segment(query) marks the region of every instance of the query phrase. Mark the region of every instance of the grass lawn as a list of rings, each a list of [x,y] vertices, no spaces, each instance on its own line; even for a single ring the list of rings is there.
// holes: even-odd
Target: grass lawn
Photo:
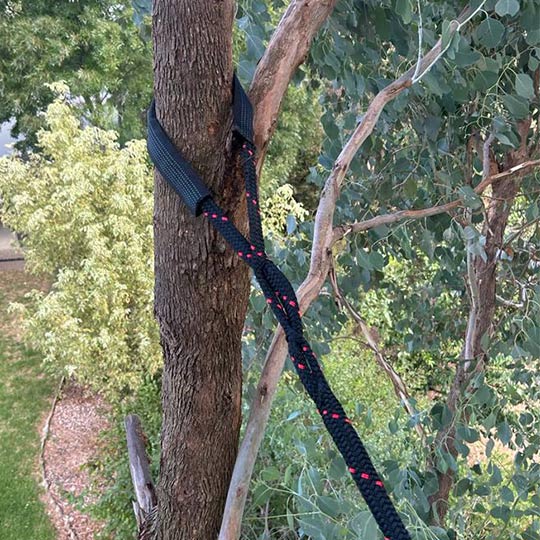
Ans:
[[[53,527],[46,514],[39,496],[42,492],[38,470],[39,438],[39,424],[50,405],[50,400],[56,386],[55,382],[41,373],[40,358],[21,344],[18,334],[18,322],[6,311],[10,301],[22,301],[22,296],[32,288],[41,286],[39,282],[20,271],[0,270],[0,540],[53,540],[56,536]]]

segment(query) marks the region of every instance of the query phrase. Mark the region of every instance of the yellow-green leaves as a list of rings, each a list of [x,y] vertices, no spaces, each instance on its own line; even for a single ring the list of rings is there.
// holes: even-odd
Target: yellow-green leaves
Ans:
[[[116,398],[138,387],[144,375],[160,369],[161,357],[157,330],[153,317],[153,297],[152,178],[144,141],[133,141],[123,148],[118,146],[116,133],[91,127],[83,129],[74,111],[66,102],[67,88],[55,88],[61,96],[49,106],[46,117],[47,129],[39,133],[40,153],[34,153],[27,162],[15,156],[0,160],[0,173],[3,179],[0,191],[4,203],[2,221],[24,235],[24,244],[28,267],[35,272],[48,274],[53,283],[47,295],[34,295],[26,314],[27,338],[44,356],[47,363],[55,370],[64,370]]]

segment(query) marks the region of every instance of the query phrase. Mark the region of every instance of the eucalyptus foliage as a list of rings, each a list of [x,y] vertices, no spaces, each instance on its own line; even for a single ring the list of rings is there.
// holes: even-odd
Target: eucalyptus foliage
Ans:
[[[409,526],[414,538],[534,539],[540,534],[539,470],[533,456],[538,452],[540,420],[537,413],[540,303],[538,211],[538,173],[525,176],[515,200],[497,262],[498,309],[490,332],[481,340],[490,364],[461,395],[459,409],[451,412],[445,403],[462,351],[471,302],[467,284],[467,256],[485,258],[482,224],[490,192],[481,198],[472,191],[482,177],[483,142],[493,133],[489,157],[503,170],[511,166],[514,153],[522,146],[519,132],[527,118],[530,123],[523,160],[538,159],[539,129],[540,7],[537,2],[475,1],[471,7],[481,7],[476,18],[458,34],[451,32],[450,22],[458,16],[461,7],[449,2],[416,3],[406,0],[375,2],[341,2],[312,47],[308,61],[296,78],[319,93],[324,133],[321,156],[307,178],[315,190],[320,189],[340,151],[376,93],[416,63],[419,45],[425,53],[441,35],[446,54],[420,82],[386,105],[375,130],[353,162],[339,200],[335,222],[347,224],[403,209],[420,209],[461,198],[463,209],[420,220],[382,226],[344,239],[334,247],[337,282],[348,300],[377,331],[380,347],[415,396],[418,414],[408,422],[421,423],[427,438],[424,444],[404,425],[388,423],[397,440],[406,435],[415,452],[405,465],[396,455],[382,464],[389,486],[410,521]],[[318,339],[320,353],[336,332],[350,332],[328,286],[306,317],[311,339]],[[363,533],[336,523],[315,501],[309,528],[302,528],[303,517],[288,515],[289,528],[315,539],[376,538],[374,529]],[[298,284],[306,274],[313,228],[309,221],[292,230],[287,245],[274,253],[287,273]],[[271,10],[261,1],[246,2],[242,14],[255,27],[251,54],[241,60],[242,71],[249,77],[270,33]],[[437,474],[454,471],[456,479],[445,524],[434,524],[430,499],[438,490]],[[448,451],[435,437],[453,423],[456,430],[457,457]],[[261,301],[252,313],[255,328],[272,327]],[[357,519],[369,528],[369,518],[360,508]],[[265,342],[253,340],[254,352],[265,350]],[[418,42],[420,14],[422,42]],[[260,538],[271,537],[261,529]],[[334,382],[339,387],[342,374]]]

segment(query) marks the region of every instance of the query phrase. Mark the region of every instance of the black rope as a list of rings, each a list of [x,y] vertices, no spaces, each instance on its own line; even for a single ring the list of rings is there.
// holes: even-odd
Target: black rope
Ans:
[[[238,230],[226,214],[215,202],[207,190],[199,188],[203,184],[191,167],[183,170],[185,162],[177,150],[169,154],[166,149],[173,146],[157,120],[154,106],[149,110],[149,153],[158,170],[188,204],[194,214],[202,212],[236,252],[252,269],[267,301],[285,333],[292,362],[303,385],[315,404],[324,424],[342,455],[353,478],[382,532],[386,540],[412,540],[392,503],[380,478],[360,438],[325,378],[313,351],[305,338],[298,300],[290,282],[266,255],[260,215],[255,158],[256,150],[252,141],[252,109],[246,95],[235,77],[233,111],[235,119],[234,129],[243,140],[240,152],[245,180],[250,236],[248,241]]]

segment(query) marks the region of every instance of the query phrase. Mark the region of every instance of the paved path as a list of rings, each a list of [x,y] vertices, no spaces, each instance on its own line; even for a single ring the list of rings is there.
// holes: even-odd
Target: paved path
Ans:
[[[4,227],[0,226],[0,270],[22,269],[24,266],[24,261],[20,260],[12,260],[6,261],[6,259],[21,259],[23,253],[16,246],[16,236]]]
[[[15,236],[7,229],[4,227],[0,226],[0,250],[7,250],[12,249],[12,245],[11,244],[14,239],[15,241]]]

